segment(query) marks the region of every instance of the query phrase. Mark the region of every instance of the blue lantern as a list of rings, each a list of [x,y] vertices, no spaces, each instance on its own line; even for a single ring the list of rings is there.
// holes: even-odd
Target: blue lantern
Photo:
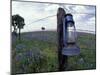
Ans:
[[[74,22],[72,14],[66,14],[63,21],[63,42],[64,46],[62,50],[62,55],[72,56],[75,55],[79,55],[80,51],[80,49],[77,45],[76,43],[77,37],[77,35],[75,27],[75,22]]]

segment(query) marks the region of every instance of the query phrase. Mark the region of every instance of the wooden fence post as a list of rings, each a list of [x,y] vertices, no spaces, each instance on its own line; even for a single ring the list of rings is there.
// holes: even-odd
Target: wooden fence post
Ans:
[[[57,32],[58,34],[57,35],[58,35],[58,62],[59,62],[59,71],[64,71],[66,69],[64,68],[65,62],[66,61],[66,64],[67,64],[68,56],[64,56],[64,55],[62,55],[62,48],[63,48],[63,20],[66,13],[65,13],[65,10],[63,8],[58,8],[58,11],[57,11]],[[67,66],[67,65],[66,66]]]

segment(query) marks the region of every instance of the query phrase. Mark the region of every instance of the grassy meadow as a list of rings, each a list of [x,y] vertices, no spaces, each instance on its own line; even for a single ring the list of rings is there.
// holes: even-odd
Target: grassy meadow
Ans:
[[[13,36],[12,38],[13,42],[12,40],[12,70],[13,74],[18,73],[16,74],[21,73],[32,73],[49,72],[53,72],[58,71],[58,65],[57,42],[57,32],[55,31],[40,31],[36,32],[31,32],[21,33],[21,38],[20,42],[18,39],[13,39]],[[95,43],[96,38],[94,34],[83,33],[79,32],[78,34],[78,38],[77,43],[79,46],[81,51],[80,55],[76,56],[74,56],[68,57],[68,64],[67,68],[65,63],[65,66],[66,67],[65,71],[81,70],[90,69],[95,69],[96,67],[96,47]]]

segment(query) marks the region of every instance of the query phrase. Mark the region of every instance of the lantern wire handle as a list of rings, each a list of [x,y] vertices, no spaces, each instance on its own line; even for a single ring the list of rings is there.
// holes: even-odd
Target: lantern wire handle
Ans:
[[[77,34],[75,25],[74,24],[75,35],[75,39],[77,42]]]

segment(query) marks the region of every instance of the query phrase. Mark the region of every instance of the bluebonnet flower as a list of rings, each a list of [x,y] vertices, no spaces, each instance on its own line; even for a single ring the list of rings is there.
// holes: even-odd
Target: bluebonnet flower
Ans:
[[[21,61],[23,58],[22,54],[20,53],[16,55],[16,61]]]
[[[16,46],[16,50],[19,50],[17,51],[25,49],[27,47],[23,44],[19,44]]]

